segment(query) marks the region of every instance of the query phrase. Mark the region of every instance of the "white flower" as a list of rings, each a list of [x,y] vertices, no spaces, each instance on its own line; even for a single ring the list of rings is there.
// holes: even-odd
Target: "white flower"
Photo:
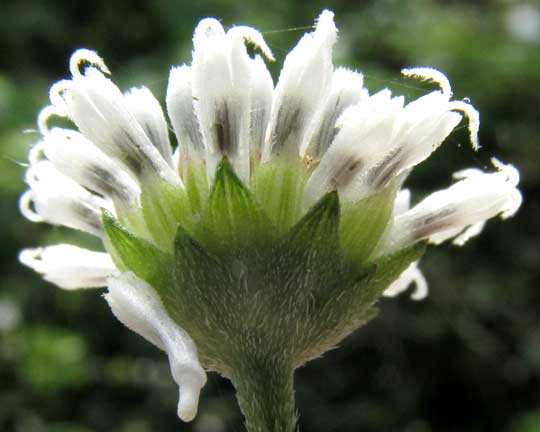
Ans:
[[[206,380],[193,339],[170,315],[162,302],[171,301],[155,285],[166,279],[166,289],[180,278],[165,279],[176,265],[170,260],[177,226],[205,242],[209,235],[231,234],[238,225],[250,234],[260,228],[282,246],[280,235],[289,231],[323,196],[338,196],[344,208],[353,208],[371,197],[390,197],[389,220],[372,222],[383,224],[365,261],[346,265],[363,265],[423,240],[437,244],[452,237],[458,246],[479,233],[487,219],[500,215],[505,218],[515,214],[521,202],[516,168],[496,162],[494,174],[471,169],[457,173],[458,182],[446,190],[435,192],[409,210],[410,192],[400,188],[410,171],[437,149],[465,115],[473,148],[478,149],[479,114],[470,103],[454,99],[449,81],[442,72],[426,67],[402,70],[404,75],[434,82],[441,88],[409,102],[385,88],[371,95],[363,84],[363,74],[344,68],[334,68],[331,54],[338,35],[331,11],[322,11],[314,31],[306,34],[286,57],[276,87],[261,55],[249,56],[246,41],[259,50],[268,61],[274,57],[259,31],[242,25],[225,31],[217,19],[203,18],[194,30],[192,63],[171,68],[166,97],[167,114],[176,135],[177,149],[173,152],[164,111],[149,89],[141,86],[122,93],[110,79],[110,72],[98,53],[85,49],[77,50],[70,59],[71,78],[51,85],[50,104],[39,113],[38,124],[42,137],[31,150],[26,178],[29,188],[20,199],[21,212],[32,221],[63,225],[103,238],[105,252],[89,251],[65,244],[21,251],[20,261],[64,289],[108,286],[107,300],[118,319],[168,354],[173,376],[180,388],[179,416],[190,421],[196,413],[199,392]],[[383,293],[394,297],[415,282],[414,300],[427,296],[427,284],[414,261],[402,273]],[[214,297],[231,293],[214,285],[230,283],[245,296],[245,284],[233,284],[236,276],[245,272],[245,263],[235,261],[234,268],[216,283],[208,276]],[[301,361],[321,354],[317,349],[327,349],[352,328],[349,321],[316,346],[304,349]],[[116,244],[102,218],[104,210],[116,221],[126,243]],[[216,168],[229,161],[237,176],[228,184],[218,184]],[[205,272],[221,271],[218,263],[202,253],[202,245],[187,242],[191,251],[212,263]],[[79,130],[52,126],[55,117],[67,117]],[[209,317],[196,317],[205,331],[212,328]],[[306,287],[318,279],[311,272],[298,286]],[[146,259],[163,262],[162,267],[146,268]],[[221,251],[238,250],[238,244],[220,244]],[[186,277],[205,278],[189,267]],[[300,267],[285,283],[303,275]],[[246,336],[250,349],[257,344]],[[122,252],[133,258],[131,262],[122,258]],[[312,304],[294,311],[312,310]],[[250,310],[264,312],[265,305]],[[230,319],[244,319],[241,312]],[[134,267],[144,268],[144,277]],[[214,227],[208,221],[222,224]]]

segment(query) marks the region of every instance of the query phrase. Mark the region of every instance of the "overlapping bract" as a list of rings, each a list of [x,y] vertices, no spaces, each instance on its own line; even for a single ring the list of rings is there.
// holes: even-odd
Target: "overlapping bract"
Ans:
[[[101,214],[105,210],[160,253],[170,253],[178,223],[193,228],[204,215],[217,211],[216,222],[245,220],[231,213],[226,201],[209,209],[217,166],[226,159],[246,189],[236,189],[260,207],[265,222],[274,223],[277,234],[288,231],[316,202],[337,191],[343,209],[340,232],[344,257],[350,260],[371,261],[403,249],[423,239],[435,244],[453,237],[456,245],[479,233],[486,219],[511,216],[521,204],[517,169],[495,161],[495,172],[487,173],[475,169],[458,172],[459,181],[445,191],[437,191],[409,210],[409,192],[400,188],[411,169],[430,156],[466,115],[473,147],[478,148],[478,113],[468,102],[452,100],[451,84],[441,72],[428,68],[405,69],[403,74],[437,83],[441,88],[409,103],[385,89],[370,95],[359,72],[332,66],[332,50],[338,36],[331,11],[323,11],[313,32],[306,33],[286,58],[276,87],[261,55],[250,56],[245,43],[253,45],[270,61],[274,57],[259,31],[242,25],[226,31],[216,19],[203,19],[195,29],[192,64],[171,68],[166,99],[167,112],[176,136],[176,152],[172,151],[165,114],[148,88],[140,87],[123,94],[109,78],[110,72],[97,53],[81,48],[70,59],[71,79],[57,82],[50,89],[51,105],[43,109],[37,120],[42,137],[31,151],[26,180],[30,188],[20,199],[21,211],[29,220],[67,226],[102,238],[108,251],[114,250],[114,240],[104,230]],[[149,285],[122,267],[122,275],[107,253],[81,250],[67,244],[22,251],[20,260],[60,287],[71,289],[109,284],[107,299],[118,319],[168,353],[173,374],[181,389],[179,412],[183,419],[191,419],[204,378],[192,339],[169,316]],[[395,295],[415,283],[414,299],[426,296],[428,288],[415,261],[386,289],[386,295]],[[53,117],[65,117],[75,124],[79,131],[51,126]],[[188,358],[190,367],[182,369],[178,359]],[[368,244],[358,253],[353,242]],[[369,232],[374,220],[379,220],[377,229]],[[258,227],[250,222],[246,232]]]

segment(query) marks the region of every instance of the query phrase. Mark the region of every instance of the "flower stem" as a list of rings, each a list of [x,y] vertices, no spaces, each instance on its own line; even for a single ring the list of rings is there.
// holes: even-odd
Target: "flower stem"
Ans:
[[[237,392],[237,398],[241,409],[245,417],[246,428],[248,432],[297,432],[297,415],[295,407],[293,383],[293,368],[282,364],[282,362],[271,362],[267,361],[242,361],[242,367],[237,370],[232,379]]]

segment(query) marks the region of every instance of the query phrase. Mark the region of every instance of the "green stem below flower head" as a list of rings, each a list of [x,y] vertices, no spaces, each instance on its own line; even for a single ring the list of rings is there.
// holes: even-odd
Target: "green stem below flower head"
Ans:
[[[244,415],[247,432],[297,432],[297,413],[295,407],[293,383],[293,376],[294,372],[292,367],[279,360],[259,359],[246,359],[233,375],[232,380],[237,392],[237,398],[241,409]]]

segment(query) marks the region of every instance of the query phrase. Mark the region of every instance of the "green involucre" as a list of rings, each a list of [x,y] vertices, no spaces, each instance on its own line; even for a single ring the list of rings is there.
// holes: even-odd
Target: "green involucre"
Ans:
[[[181,197],[171,196],[171,190],[166,190],[156,198],[142,200],[142,211],[148,227],[146,233],[138,234],[129,231],[109,214],[103,216],[109,250],[121,270],[130,270],[155,288],[172,318],[187,331],[196,343],[201,361],[206,368],[231,377],[248,362],[264,365],[276,363],[294,368],[332,348],[345,337],[375,315],[374,304],[392,281],[423,254],[424,246],[418,245],[375,259],[370,258],[388,223],[395,195],[395,187],[391,186],[367,199],[341,208],[337,192],[330,192],[301,216],[301,203],[305,172],[277,180],[274,190],[271,184],[272,175],[287,169],[283,166],[259,167],[253,176],[253,193],[238,178],[227,160],[223,160],[217,170],[211,189],[197,195],[198,201],[190,198],[189,181]],[[174,209],[169,214],[155,209]],[[155,228],[161,225],[168,225],[160,231]]]

